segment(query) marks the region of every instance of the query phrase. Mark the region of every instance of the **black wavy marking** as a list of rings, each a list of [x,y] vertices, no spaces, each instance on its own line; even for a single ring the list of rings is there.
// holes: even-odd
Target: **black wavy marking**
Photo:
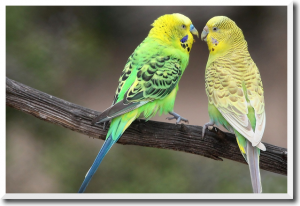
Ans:
[[[150,101],[163,98],[167,95],[170,94],[176,85],[182,72],[181,73],[180,65],[181,63],[179,59],[175,58],[170,58],[169,56],[163,57],[165,56],[156,56],[151,59],[148,64],[143,65],[137,74],[138,82],[135,86],[135,88],[130,88],[128,92],[127,92],[125,96],[126,98],[125,102],[137,102],[145,100]]]

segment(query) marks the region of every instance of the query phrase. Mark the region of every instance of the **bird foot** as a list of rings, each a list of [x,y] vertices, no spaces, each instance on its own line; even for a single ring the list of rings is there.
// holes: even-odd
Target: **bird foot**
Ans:
[[[213,126],[215,124],[213,123],[215,122],[211,121],[207,123],[203,126],[202,133],[202,141],[204,139],[206,130],[209,126]]]
[[[183,122],[189,123],[188,119],[182,117],[178,114],[174,112],[170,112],[168,113],[174,117],[167,117],[166,119],[170,120],[174,119],[178,120],[176,122],[176,124],[180,123],[180,121],[185,121]]]

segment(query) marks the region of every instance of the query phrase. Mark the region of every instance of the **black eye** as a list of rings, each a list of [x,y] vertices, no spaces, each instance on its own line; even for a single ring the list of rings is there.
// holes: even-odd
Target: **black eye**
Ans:
[[[213,27],[213,31],[217,31],[217,28],[215,27]]]
[[[187,27],[183,24],[182,27],[184,29]]]

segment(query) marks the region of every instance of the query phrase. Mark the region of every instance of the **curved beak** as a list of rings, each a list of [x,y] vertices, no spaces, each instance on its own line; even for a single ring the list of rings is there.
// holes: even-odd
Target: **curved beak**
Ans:
[[[206,43],[207,39],[206,38],[209,32],[209,30],[207,26],[206,25],[203,29],[203,30],[201,34],[201,40],[205,41]]]
[[[198,39],[199,38],[199,34],[197,30],[196,29],[192,23],[190,26],[190,32],[195,35],[197,35]]]

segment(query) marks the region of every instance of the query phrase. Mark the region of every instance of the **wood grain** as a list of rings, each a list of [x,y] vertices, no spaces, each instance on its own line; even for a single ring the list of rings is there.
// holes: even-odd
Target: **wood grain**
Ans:
[[[168,123],[152,121],[136,120],[132,124],[125,132],[119,140],[118,143],[126,145],[134,145],[181,151],[199,155],[219,161],[223,161],[223,157],[235,161],[246,164],[246,163],[240,152],[233,134],[223,132],[215,127],[211,130],[206,130],[206,135],[204,140],[202,140],[202,126]],[[105,140],[107,130],[104,130],[102,125],[96,126],[91,125],[91,120],[101,113],[96,111],[77,105],[42,92],[8,78],[6,78],[6,105],[34,116],[42,120],[56,124],[77,132],[87,135],[87,137],[93,137]],[[287,149],[264,143],[268,151],[261,152],[260,165],[261,169],[280,174],[287,175]]]

